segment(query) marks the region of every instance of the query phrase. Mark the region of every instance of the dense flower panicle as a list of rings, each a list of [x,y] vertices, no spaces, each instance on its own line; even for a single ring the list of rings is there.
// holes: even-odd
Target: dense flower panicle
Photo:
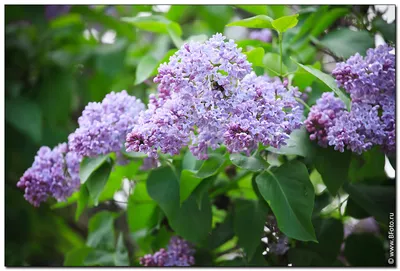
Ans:
[[[150,156],[157,157],[157,150],[173,155],[178,154],[183,147],[188,145],[192,153],[200,159],[207,159],[207,150],[219,148],[221,144],[227,144],[229,150],[233,152],[244,151],[248,152],[256,147],[259,142],[278,146],[282,144],[293,127],[298,127],[299,106],[294,99],[295,89],[287,90],[281,82],[272,81],[265,77],[258,77],[251,73],[251,65],[232,40],[225,42],[222,34],[217,34],[204,43],[192,42],[185,44],[175,55],[171,57],[169,63],[161,65],[157,77],[153,80],[160,85],[158,96],[150,95],[149,109],[141,113],[138,119],[138,123],[127,136],[126,143],[127,151],[138,151],[146,153]],[[256,129],[250,125],[256,122],[263,125],[260,129]],[[276,113],[275,117],[270,113],[262,111],[271,109]],[[252,114],[251,120],[245,119]],[[258,113],[252,113],[253,108]],[[277,118],[281,121],[278,126]]]
[[[254,30],[250,32],[249,38],[253,40],[259,40],[264,42],[269,43],[272,41],[272,31],[269,29],[263,29],[261,30]]]
[[[328,143],[327,132],[334,124],[335,119],[345,110],[345,105],[339,98],[335,97],[333,93],[329,92],[322,93],[321,99],[318,99],[316,105],[312,106],[307,118],[304,123],[306,128],[310,134],[310,140],[316,140],[319,145],[323,147],[327,147]]]
[[[92,102],[87,105],[82,113],[82,115],[78,120],[79,128],[68,137],[71,150],[83,156],[92,157],[113,152],[120,154],[125,138],[126,133],[132,128],[136,118],[140,111],[144,110],[144,104],[133,96],[128,95],[127,91],[123,91],[118,93],[111,92],[105,97],[101,103]]]
[[[237,91],[233,94],[232,103],[232,115],[228,123],[227,130],[224,134],[225,143],[229,151],[234,152],[244,151],[248,153],[256,148],[259,142],[265,145],[269,145],[278,148],[282,145],[285,145],[290,133],[301,126],[302,112],[302,106],[297,102],[295,98],[300,96],[300,92],[295,88],[286,89],[280,80],[268,78],[267,76],[256,76],[253,72],[244,78],[238,86]]]
[[[382,45],[374,49],[368,49],[366,57],[362,58],[358,53],[343,63],[339,63],[333,73],[339,86],[343,86],[350,94],[352,99],[351,111],[338,122],[338,126],[332,133],[330,140],[337,149],[343,149],[343,145],[346,144],[346,140],[338,139],[334,137],[338,135],[345,138],[356,137],[347,147],[352,150],[359,153],[370,148],[374,145],[381,145],[385,152],[395,152],[395,56],[392,48],[386,45]],[[351,134],[347,134],[347,129],[350,129]]]
[[[140,264],[144,266],[190,266],[194,265],[195,261],[193,256],[195,252],[194,248],[186,241],[179,237],[173,236],[170,240],[167,249],[163,248],[158,251],[152,255],[150,254],[146,255],[140,259]]]
[[[379,101],[380,96],[383,92],[388,95],[394,95],[395,91],[395,56],[392,48],[386,45],[382,45],[376,48],[368,50],[366,57],[362,57],[358,53],[347,60],[346,62],[338,63],[332,73],[335,77],[338,85],[344,87],[346,91],[350,94],[353,102],[359,102],[375,104]]]
[[[79,167],[81,158],[78,154],[69,151],[66,143],[57,145],[53,150],[48,147],[41,147],[36,156],[32,167],[27,170],[26,171],[17,184],[18,187],[24,189],[25,193],[24,197],[33,205],[37,207],[49,197],[53,197],[59,201],[63,201],[79,188],[80,184],[79,173]]]
[[[388,153],[395,151],[395,55],[390,52],[394,49],[386,45],[382,45],[374,49],[368,49],[366,57],[362,57],[358,53],[342,63],[338,63],[333,73],[339,86],[344,87],[351,97],[351,107],[349,111],[337,107],[333,101],[335,99],[339,104],[338,98],[333,98],[333,94],[329,97],[325,93],[320,99],[315,106],[313,106],[306,122],[305,123],[308,130],[311,134],[310,139],[317,139],[319,144],[325,147],[329,145],[342,152],[346,149],[348,149],[359,154],[370,149],[375,145],[381,146],[384,151]],[[337,110],[329,111],[321,105],[329,105]]]
[[[352,103],[351,112],[345,111],[340,116],[335,119],[335,125],[334,125],[328,129],[328,134],[327,138],[329,142],[329,145],[334,146],[335,150],[343,152],[345,148],[357,153],[360,154],[364,151],[371,149],[375,145],[381,145],[384,143],[385,133],[383,124],[379,116],[379,106],[372,106],[368,104],[358,103]]]

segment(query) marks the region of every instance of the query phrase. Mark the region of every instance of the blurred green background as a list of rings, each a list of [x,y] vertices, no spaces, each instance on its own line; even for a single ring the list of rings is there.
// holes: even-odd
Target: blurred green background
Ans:
[[[174,6],[10,6],[5,7],[5,59],[6,79],[5,92],[6,114],[6,173],[5,184],[6,206],[6,239],[5,260],[7,266],[33,265],[38,266],[59,266],[63,264],[65,252],[80,246],[86,241],[88,214],[75,223],[74,216],[75,204],[61,209],[51,209],[52,201],[36,209],[24,200],[23,192],[16,187],[16,183],[32,162],[39,147],[43,145],[52,147],[67,140],[67,136],[77,127],[77,120],[88,101],[101,101],[108,92],[125,90],[146,102],[148,94],[156,88],[149,77],[155,74],[158,64],[167,60],[182,40],[204,40],[217,32],[223,33],[229,38],[245,41],[249,39],[249,30],[241,27],[225,27],[230,22],[259,14],[266,14],[273,18],[299,13],[299,26],[286,35],[286,42],[299,35],[298,42],[284,48],[288,56],[295,55],[305,64],[313,64],[330,56],[330,61],[322,62],[328,65],[322,69],[329,69],[328,64],[334,62],[332,50],[346,57],[357,51],[366,51],[358,45],[373,47],[376,37],[394,42],[395,23],[388,24],[381,16],[383,10],[368,6],[342,7],[336,6]],[[335,40],[336,45],[326,40],[324,45],[317,42],[332,30],[340,27],[363,29],[369,31],[361,43],[350,44],[351,36],[342,35]],[[318,20],[320,24],[307,26],[308,18],[326,14],[330,15]],[[262,46],[266,52],[276,51],[275,38],[271,45],[265,43],[257,46]],[[338,44],[344,44],[346,48],[338,48]],[[152,21],[146,21],[150,14]],[[167,26],[177,26],[172,30]],[[129,19],[121,21],[122,16]]]

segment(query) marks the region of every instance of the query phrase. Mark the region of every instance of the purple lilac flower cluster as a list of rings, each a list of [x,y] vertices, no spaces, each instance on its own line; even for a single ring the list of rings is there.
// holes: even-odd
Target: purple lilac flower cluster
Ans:
[[[59,201],[63,201],[79,188],[80,184],[79,173],[79,167],[81,158],[78,154],[69,151],[66,143],[61,143],[53,149],[45,146],[40,148],[36,156],[32,167],[27,170],[26,171],[17,184],[18,187],[24,189],[25,193],[24,198],[33,205],[37,207],[50,196],[55,198]]]
[[[351,111],[346,111],[343,104],[331,94],[324,94],[311,111],[305,123],[310,135],[310,140],[318,140],[320,145],[326,147],[327,143],[343,153],[345,148],[360,154],[376,145],[380,145],[385,152],[394,152],[395,148],[395,55],[390,52],[394,49],[383,44],[375,49],[369,49],[365,58],[357,54],[342,63],[338,63],[333,73],[339,86],[343,87],[351,95]]]
[[[65,200],[75,191],[79,189],[80,184],[79,173],[80,162],[83,156],[92,157],[116,151],[119,163],[123,162],[121,151],[127,131],[132,128],[135,118],[144,107],[143,103],[134,97],[127,94],[125,90],[119,93],[113,92],[107,95],[101,103],[89,103],[86,107],[78,121],[80,126],[74,133],[69,135],[69,142],[61,144],[52,150],[47,147],[43,147],[39,150],[32,167],[27,170],[18,183],[17,186],[25,190],[25,198],[33,205],[37,207],[50,196],[55,198],[59,201]]]
[[[334,121],[338,115],[345,110],[345,105],[339,98],[335,97],[333,93],[329,92],[324,92],[319,100],[318,98],[316,105],[312,106],[308,116],[304,123],[306,128],[310,134],[310,140],[317,140],[318,144],[323,147],[327,147],[328,145],[327,131],[334,125]]]
[[[192,153],[200,159],[207,159],[207,149],[217,149],[221,144],[225,144],[230,152],[245,152],[249,153],[257,147],[258,143],[278,147],[284,144],[291,131],[301,125],[302,108],[294,98],[300,94],[295,88],[288,89],[278,80],[274,80],[263,76],[257,77],[252,71],[251,65],[233,40],[225,41],[225,36],[217,34],[204,43],[192,42],[186,44],[174,55],[170,59],[169,63],[161,65],[154,82],[159,83],[158,90],[158,96],[150,95],[149,109],[141,113],[138,119],[138,123],[127,136],[126,143],[127,151],[145,152],[152,157],[157,157],[159,151],[173,155],[178,154],[183,147],[188,145]]]
[[[140,259],[140,264],[144,266],[190,266],[194,265],[195,261],[193,256],[195,252],[194,248],[186,241],[177,236],[173,236],[169,242],[167,249],[162,248],[158,251],[152,255],[150,254],[146,255]]]
[[[106,95],[102,102],[92,102],[88,104],[82,112],[82,116],[78,118],[79,127],[75,132],[69,135],[68,139],[71,150],[83,156],[92,157],[113,152],[120,156],[126,134],[132,127],[139,112],[145,108],[144,104],[138,99],[130,95],[125,91],[117,93],[112,92]]]
[[[263,29],[261,30],[254,30],[250,32],[249,37],[250,39],[254,40],[258,40],[262,41],[266,43],[270,43],[272,40],[272,31],[269,29]]]

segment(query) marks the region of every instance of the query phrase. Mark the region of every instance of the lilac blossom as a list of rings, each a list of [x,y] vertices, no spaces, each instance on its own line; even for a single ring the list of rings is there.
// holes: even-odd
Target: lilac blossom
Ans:
[[[318,100],[316,105],[312,107],[305,124],[312,140],[317,139],[319,144],[324,147],[329,145],[342,152],[347,149],[359,154],[370,149],[375,145],[379,145],[387,153],[395,152],[395,55],[390,52],[394,49],[383,44],[375,49],[368,49],[366,57],[362,57],[358,53],[342,63],[338,63],[333,73],[339,86],[343,87],[351,96],[351,106],[350,111],[346,111],[337,98],[329,97],[325,94]]]
[[[170,240],[167,249],[162,248],[158,251],[152,255],[150,254],[146,255],[140,259],[140,264],[144,266],[190,266],[194,265],[195,261],[193,256],[195,251],[191,244],[179,237],[173,236]]]
[[[357,53],[353,56],[349,58],[346,62],[338,63],[332,74],[334,75],[339,86],[344,88],[351,96],[353,102],[359,102],[375,104],[379,101],[381,94],[391,95],[395,95],[395,56],[392,48],[386,45],[382,45],[374,49],[368,49],[366,57],[362,57]]]
[[[334,124],[335,118],[342,113],[345,108],[344,104],[339,98],[335,97],[333,93],[329,92],[322,93],[321,99],[318,99],[316,105],[312,106],[307,118],[304,123],[307,130],[310,134],[310,140],[317,140],[317,142],[320,146],[324,147],[328,146],[327,132]]]
[[[250,39],[254,40],[258,40],[262,41],[266,43],[270,43],[272,40],[272,31],[269,29],[263,29],[261,30],[254,30],[250,32],[249,37]]]
[[[79,172],[79,168],[81,157],[77,154],[68,150],[67,143],[57,145],[53,150],[45,146],[40,148],[35,158],[33,165],[26,171],[17,184],[18,187],[24,189],[25,193],[24,198],[36,207],[40,206],[40,203],[46,201],[49,197],[53,197],[58,201],[64,201],[75,191],[77,191],[80,185]]]
[[[112,152],[116,152],[118,156],[122,156],[121,152],[125,138],[126,133],[132,128],[136,118],[140,111],[144,109],[144,104],[133,96],[128,95],[126,91],[116,93],[112,92],[106,95],[102,102],[92,102],[87,105],[78,120],[79,128],[68,137],[71,150],[83,156],[92,157]]]
[[[225,143],[231,152],[249,152],[257,147],[258,143],[269,144],[276,147],[284,144],[291,130],[300,127],[301,108],[294,98],[298,91],[293,88],[287,90],[280,81],[272,80],[266,77],[258,77],[251,71],[251,66],[246,57],[231,39],[227,43],[221,34],[217,34],[204,43],[192,42],[185,44],[175,55],[171,57],[169,63],[161,65],[157,77],[153,80],[159,84],[158,95],[150,95],[149,109],[141,113],[138,119],[138,123],[127,136],[126,143],[127,151],[143,152],[156,159],[158,150],[173,155],[178,154],[183,146],[188,146],[192,153],[200,159],[206,159],[208,148],[216,149]]]

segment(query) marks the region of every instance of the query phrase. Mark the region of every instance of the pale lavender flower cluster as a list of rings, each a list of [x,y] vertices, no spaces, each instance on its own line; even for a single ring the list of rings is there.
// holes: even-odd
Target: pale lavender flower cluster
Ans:
[[[144,104],[137,98],[129,95],[126,91],[117,93],[112,92],[106,95],[102,102],[92,102],[87,105],[78,120],[79,128],[68,137],[70,149],[82,156],[93,157],[104,154],[115,152],[120,156],[126,134],[132,128],[136,118],[141,110],[145,108]]]
[[[157,77],[153,80],[160,85],[158,96],[150,96],[149,109],[141,113],[138,119],[138,123],[127,136],[126,143],[127,151],[145,152],[152,157],[157,157],[159,151],[173,155],[178,154],[183,147],[188,145],[192,153],[200,159],[206,159],[208,148],[215,149],[224,143],[231,152],[249,152],[257,147],[259,142],[276,147],[284,144],[291,130],[300,127],[301,109],[293,96],[298,95],[297,89],[292,88],[288,91],[281,82],[264,77],[258,77],[252,72],[251,65],[233,40],[225,41],[225,36],[217,34],[204,43],[192,42],[185,44],[175,55],[171,57],[169,63],[161,65]]]
[[[18,187],[24,189],[25,193],[24,198],[36,207],[37,207],[49,197],[53,197],[59,201],[63,201],[79,188],[80,184],[79,173],[79,168],[81,157],[77,154],[68,150],[68,147],[66,143],[61,143],[53,149],[45,146],[40,148],[36,156],[32,167],[27,170],[26,171],[17,184]]]
[[[342,152],[345,148],[360,154],[376,145],[380,145],[385,152],[393,152],[395,148],[395,55],[391,53],[392,49],[385,44],[375,49],[369,49],[365,58],[357,54],[344,63],[338,63],[333,73],[339,86],[344,87],[351,97],[351,111],[344,110],[344,105],[336,98],[324,94],[311,111],[305,123],[308,130],[311,134],[310,139],[317,140],[321,146],[326,146],[327,140],[329,145]]]
[[[266,43],[270,43],[272,40],[272,31],[269,29],[263,29],[261,30],[254,30],[250,32],[249,37],[250,39],[254,40],[258,40],[262,41]]]
[[[132,96],[128,95],[126,91],[118,93],[110,92],[101,103],[89,103],[86,107],[78,121],[80,127],[73,133],[68,136],[69,142],[61,144],[52,150],[47,147],[43,147],[39,150],[32,167],[27,170],[18,183],[17,186],[25,190],[25,198],[33,205],[37,207],[50,196],[55,198],[59,201],[63,201],[79,188],[80,184],[79,173],[80,162],[83,156],[94,157],[103,154],[107,154],[111,152],[116,152],[119,164],[124,161],[121,152],[126,134],[133,126],[135,119],[139,112],[144,109],[143,103],[139,100]]]
[[[144,266],[190,266],[194,265],[195,261],[193,256],[195,252],[194,248],[188,242],[177,236],[173,236],[170,240],[167,249],[162,248],[158,251],[152,255],[150,254],[146,255],[140,259],[140,264]]]

